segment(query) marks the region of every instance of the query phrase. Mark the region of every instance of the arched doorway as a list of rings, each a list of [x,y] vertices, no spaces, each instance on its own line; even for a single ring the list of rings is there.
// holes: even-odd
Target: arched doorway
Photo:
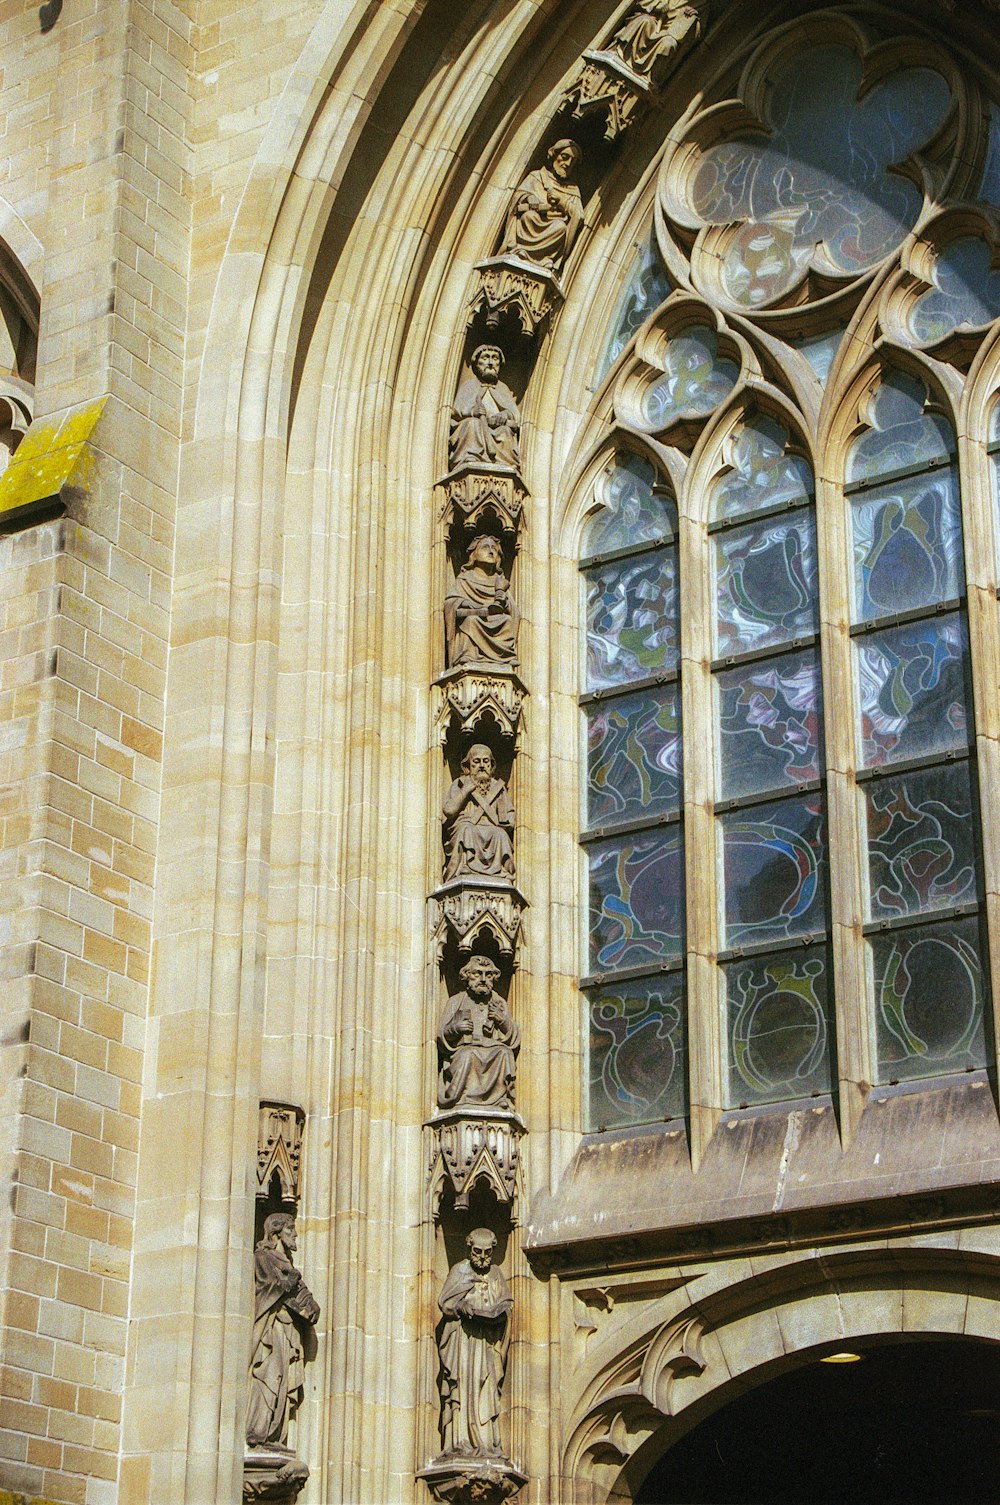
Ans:
[[[817,1351],[815,1359],[743,1393],[696,1425],[656,1463],[635,1496],[636,1505],[801,1505],[802,1501],[884,1505],[894,1502],[974,1505],[995,1499],[1000,1460],[1000,1345],[967,1339],[850,1344],[857,1361],[830,1362],[830,1350]]]

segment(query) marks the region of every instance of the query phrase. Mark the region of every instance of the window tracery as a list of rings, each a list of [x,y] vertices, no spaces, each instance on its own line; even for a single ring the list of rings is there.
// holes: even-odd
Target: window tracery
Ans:
[[[625,494],[669,475],[677,509],[670,528],[691,540],[665,565],[638,524],[637,503],[604,537],[591,519],[582,547],[589,663],[583,687],[587,772],[583,839],[589,882],[584,990],[588,1013],[589,1128],[675,1117],[688,1099],[733,1109],[833,1092],[841,1053],[872,1083],[929,1077],[986,1065],[993,1033],[981,874],[973,701],[977,643],[965,609],[963,509],[990,484],[1000,498],[1000,402],[994,407],[983,474],[963,501],[954,412],[970,367],[1000,314],[994,214],[998,110],[973,72],[960,73],[945,49],[832,10],[776,30],[749,49],[736,90],[706,96],[668,139],[659,168],[651,246],[638,257],[603,340],[599,377],[610,373],[616,460],[588,496],[607,506],[614,476]],[[707,749],[713,840],[693,848],[685,811]],[[834,987],[849,951],[848,976],[867,976],[866,997]],[[696,982],[692,958],[708,950],[715,995]],[[712,919],[688,916],[693,887]],[[839,776],[828,790],[825,769],[832,756]],[[824,685],[838,691],[824,720]],[[655,707],[646,684],[661,676]]]

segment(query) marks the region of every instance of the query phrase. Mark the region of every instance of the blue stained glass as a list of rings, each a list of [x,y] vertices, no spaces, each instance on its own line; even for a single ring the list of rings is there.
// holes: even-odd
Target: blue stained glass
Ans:
[[[957,475],[950,469],[931,476],[918,476],[854,496],[851,504],[855,578],[855,620],[862,621],[935,604],[960,595],[964,588],[961,522]]]
[[[602,509],[587,521],[584,537],[584,554],[594,555],[634,546],[672,534],[676,531],[676,505],[663,491],[655,491],[658,479],[656,468],[648,459],[633,453],[616,456],[616,462],[598,479],[595,492]]]
[[[986,1065],[983,985],[978,922],[973,918],[872,936],[871,943],[876,999],[876,1026],[880,1079],[913,1079]]]
[[[952,765],[940,765],[875,782],[867,788],[868,847],[870,870],[870,913],[872,918],[909,916],[977,900],[971,777],[968,762]]]
[[[676,811],[680,803],[681,778],[680,696],[676,686],[653,694],[626,695],[588,708],[588,825],[593,826]]]
[[[806,357],[820,381],[825,382],[832,368],[833,362],[839,348],[845,331],[842,327],[819,336],[789,342]]]
[[[817,621],[817,573],[812,512],[750,525],[717,537],[715,542],[717,583],[716,602],[716,656],[781,644],[815,629]]]
[[[905,69],[881,78],[862,93],[862,64],[845,46],[830,44],[797,53],[773,69],[761,131],[747,133],[706,150],[689,182],[689,200],[696,216],[706,223],[736,227],[721,249],[721,279],[729,298],[747,307],[764,306],[789,291],[811,263],[822,272],[853,276],[874,266],[900,243],[916,221],[923,204],[923,194],[907,176],[894,169],[929,140],[945,120],[952,99],[943,76],[926,68]]]
[[[924,411],[929,396],[924,384],[902,372],[892,372],[885,377],[873,395],[868,416],[871,427],[852,447],[847,466],[847,483],[874,478],[904,469],[921,467],[947,458],[954,453],[955,443],[951,426],[942,415]]]
[[[596,381],[600,383],[610,368],[648,316],[668,297],[671,289],[656,243],[652,229],[635,259],[627,282],[615,310],[596,373]]]
[[[724,672],[716,676],[719,716],[721,798],[730,799],[817,779],[820,772],[820,741],[821,733],[819,668],[816,655],[809,651]]]
[[[721,816],[725,889],[725,946],[735,947],[754,942],[793,937],[825,928],[825,823],[821,793],[729,813]]]
[[[808,503],[812,495],[812,474],[808,462],[801,457],[786,453],[789,433],[779,424],[759,413],[738,430],[733,442],[729,468],[713,486],[710,514],[713,519],[727,518],[780,504]]]
[[[618,686],[676,668],[678,656],[676,557],[673,552],[665,550],[588,569],[587,624],[587,686],[588,690]]]
[[[934,286],[916,300],[909,313],[909,326],[914,339],[922,344],[931,344],[943,338],[959,326],[979,328],[989,324],[1000,312],[1000,275],[993,270],[991,248],[979,237],[967,236],[956,239],[937,257],[932,274]]]
[[[600,973],[674,959],[681,954],[683,943],[683,842],[680,830],[650,832],[598,842],[588,847],[590,908],[590,971]]]
[[[824,947],[811,947],[802,951],[732,963],[725,967],[728,1047],[728,1101],[731,1106],[788,1100],[830,1091],[832,1077],[829,1042],[832,1034],[827,996],[827,967]]]
[[[965,686],[966,631],[959,613],[950,613],[943,617],[879,630],[856,641],[861,711],[861,758],[867,767],[964,747],[970,737]]]
[[[687,1107],[686,1076],[687,1055],[684,972],[679,971],[660,978],[636,980],[589,993],[589,1128],[594,1129],[649,1122],[684,1115]]]
[[[979,191],[980,200],[1000,208],[1000,110],[995,103],[990,103],[990,134],[986,160]]]
[[[645,391],[641,403],[644,421],[654,433],[662,431],[681,420],[708,416],[720,404],[734,387],[739,374],[739,365],[718,355],[718,343],[715,332],[706,327],[695,327],[669,340],[663,360],[664,375]]]

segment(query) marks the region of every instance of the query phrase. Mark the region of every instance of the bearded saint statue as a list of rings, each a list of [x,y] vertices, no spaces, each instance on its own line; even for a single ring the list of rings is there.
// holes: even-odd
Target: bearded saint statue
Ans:
[[[304,1376],[303,1349],[299,1326],[315,1324],[321,1310],[291,1259],[297,1247],[295,1217],[285,1213],[272,1213],[265,1219],[263,1236],[254,1253],[255,1311],[245,1440],[252,1447],[268,1446],[286,1448],[289,1423],[302,1398]]]
[[[556,273],[560,271],[583,223],[583,205],[579,189],[571,180],[571,174],[582,159],[582,150],[575,141],[564,139],[555,143],[547,153],[548,165],[529,173],[517,189],[509,211],[501,253],[514,255]]]
[[[452,470],[468,464],[502,465],[518,471],[520,465],[519,442],[520,414],[513,392],[499,377],[504,358],[499,346],[485,344],[476,348],[471,359],[472,375],[459,385],[451,413],[450,462]]]
[[[474,955],[459,973],[465,988],[448,999],[437,1036],[439,1067],[438,1107],[445,1109],[467,1104],[508,1110],[513,1107],[516,1072],[516,1058],[520,1048],[520,1033],[505,999],[493,989],[500,972],[488,957]]]

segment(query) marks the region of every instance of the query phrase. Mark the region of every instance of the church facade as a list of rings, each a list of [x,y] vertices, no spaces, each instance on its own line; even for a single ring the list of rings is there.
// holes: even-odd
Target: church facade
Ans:
[[[993,0],[251,0],[8,0],[0,9],[5,170],[0,185],[0,914],[4,975],[0,1141],[0,1497],[68,1505],[381,1505],[414,1501],[605,1505],[825,1498],[987,1499],[995,1476],[1000,1346],[1000,487],[1000,44]]]

